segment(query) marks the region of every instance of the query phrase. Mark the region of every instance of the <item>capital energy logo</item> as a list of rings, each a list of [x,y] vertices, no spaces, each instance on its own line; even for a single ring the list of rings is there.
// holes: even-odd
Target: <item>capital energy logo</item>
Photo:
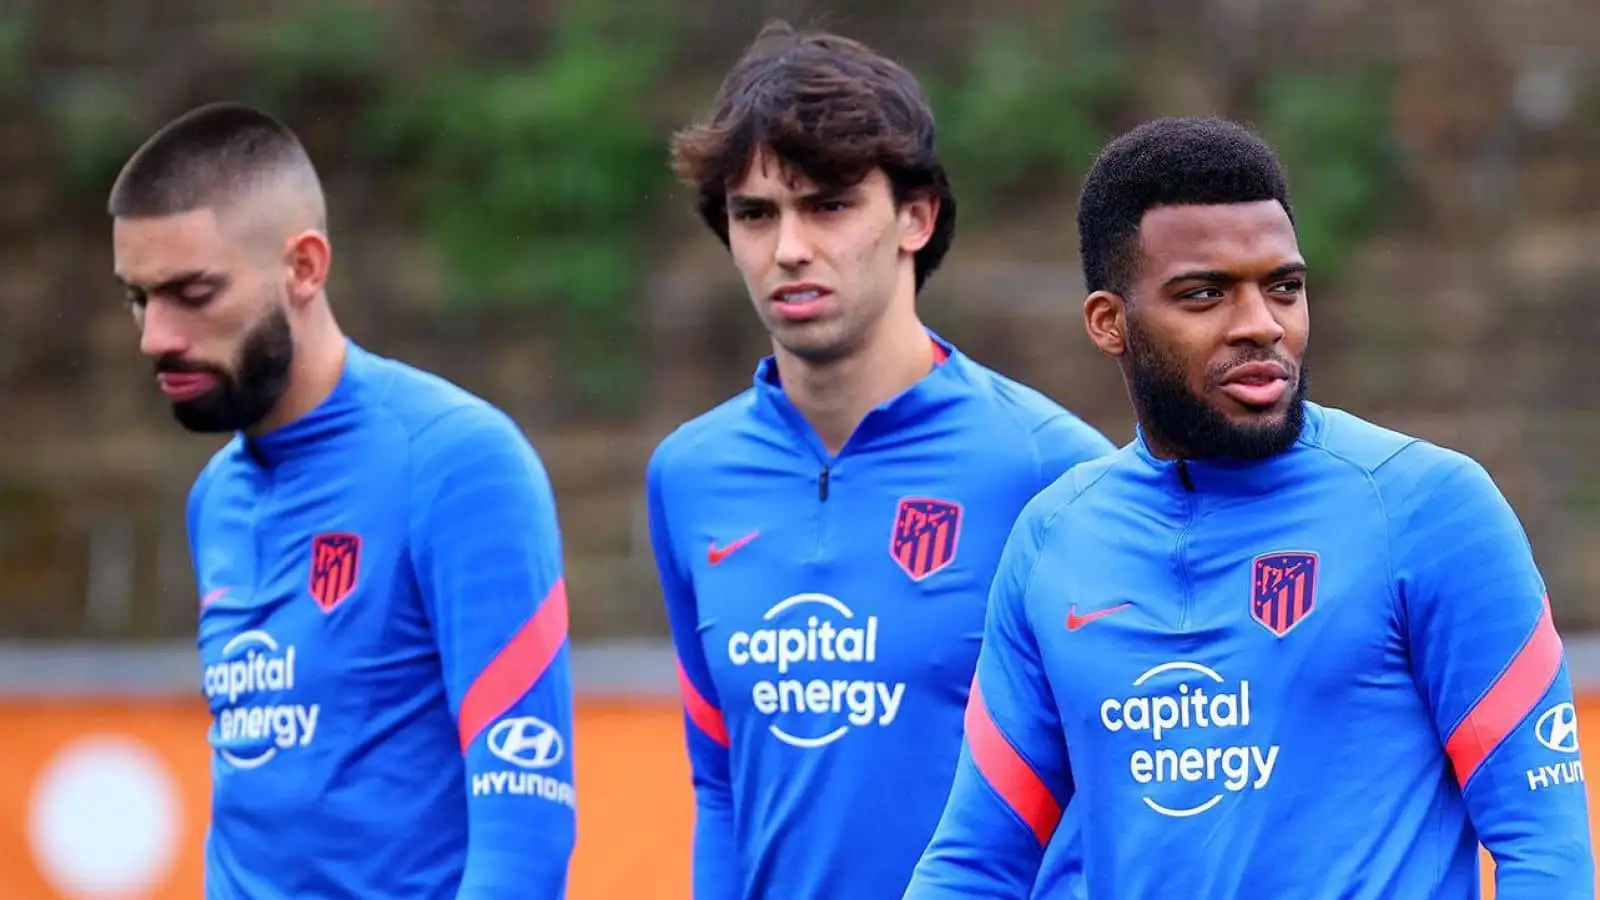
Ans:
[[[1263,746],[1245,741],[1252,717],[1250,680],[1231,681],[1205,665],[1188,661],[1176,661],[1154,666],[1132,681],[1136,694],[1103,700],[1100,709],[1101,724],[1111,733],[1130,733],[1146,745],[1129,754],[1129,776],[1144,789],[1143,802],[1160,815],[1183,818],[1203,814],[1221,803],[1228,794],[1264,789],[1269,783],[1281,748],[1276,744]]]
[[[222,758],[237,768],[248,769],[263,766],[283,751],[309,745],[315,737],[321,705],[294,703],[297,648],[292,644],[283,647],[265,630],[251,630],[236,635],[219,651],[219,660],[203,667],[203,689],[215,716],[210,742]]]
[[[762,666],[770,675],[755,682],[751,696],[755,710],[770,719],[768,730],[776,739],[796,747],[815,750],[844,738],[852,728],[890,726],[894,721],[904,698],[906,683],[878,681],[869,677],[878,655],[879,619],[875,616],[860,617],[846,604],[829,594],[798,593],[776,603],[762,615],[763,627],[730,635],[727,655],[735,666]]]

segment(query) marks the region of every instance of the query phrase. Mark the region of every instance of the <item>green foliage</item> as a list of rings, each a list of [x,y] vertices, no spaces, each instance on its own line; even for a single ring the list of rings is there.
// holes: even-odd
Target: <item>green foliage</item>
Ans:
[[[1563,499],[1567,508],[1588,515],[1600,514],[1600,478],[1588,478],[1580,480],[1568,489]]]
[[[1364,68],[1334,77],[1282,73],[1263,81],[1257,93],[1255,121],[1264,136],[1275,146],[1287,171],[1301,249],[1314,271],[1330,280],[1340,272],[1351,250],[1380,222],[1395,184],[1396,166],[1391,151],[1390,82],[1383,72]]]
[[[633,264],[630,234],[646,207],[661,164],[661,139],[636,111],[644,105],[641,94],[654,74],[638,56],[600,53],[571,45],[557,49],[532,69],[490,68],[436,72],[375,110],[367,123],[376,146],[413,158],[421,217],[452,265],[455,283],[452,301],[468,305],[510,303],[542,305],[559,295],[593,312],[595,295],[613,296],[628,285]]]
[[[115,74],[96,71],[74,72],[54,84],[41,106],[56,154],[59,175],[65,188],[79,196],[100,194],[100,201],[126,158],[140,142],[137,100],[130,86]]]
[[[326,164],[369,166],[415,228],[430,238],[444,277],[441,309],[465,315],[483,311],[519,313],[553,341],[581,399],[593,407],[625,408],[640,384],[640,280],[648,257],[645,236],[669,185],[664,146],[672,122],[656,121],[656,107],[671,95],[670,53],[682,49],[670,4],[631,4],[622,0],[568,0],[556,13],[556,28],[533,58],[513,61],[406,55],[399,48],[423,46],[381,0],[299,0],[266,20],[222,28],[231,62],[217,89],[265,105],[287,117],[354,109],[347,150],[359,159]],[[1025,19],[990,18],[946,72],[923,71],[939,124],[939,143],[967,221],[1062,192],[1128,115],[1134,71],[1116,23],[1114,0],[1088,0]],[[1350,247],[1378,221],[1391,180],[1386,80],[1372,73],[1334,79],[1276,75],[1261,86],[1251,117],[1280,149],[1291,174],[1303,246],[1318,271],[1336,270]],[[68,184],[102,191],[147,124],[132,82],[87,71],[58,79],[50,94],[25,97],[51,129]],[[20,80],[26,20],[0,14],[0,92]]]
[[[395,37],[394,23],[380,7],[357,0],[300,0],[264,21],[235,17],[226,28],[225,40],[239,58],[248,60],[251,72],[246,91],[250,99],[274,110],[283,107],[307,84],[371,80],[382,73]]]
[[[1039,20],[996,20],[977,35],[954,75],[926,79],[939,124],[939,146],[963,209],[982,216],[1016,193],[1038,194],[1039,181],[1059,183],[1085,169],[1109,135],[1104,122],[1130,89],[1130,73],[1112,21],[1115,4],[1102,0],[1087,0]]]
[[[11,99],[21,93],[25,64],[25,50],[28,41],[30,24],[25,10],[0,11],[0,101]]]
[[[136,143],[138,99],[123,76],[99,70],[67,70],[28,85],[28,49],[34,24],[29,9],[0,11],[0,106],[14,106],[35,116],[51,145],[60,187],[71,196],[103,191],[126,155]]]
[[[638,373],[627,367],[637,354],[621,352],[634,336],[644,226],[665,175],[661,134],[647,118],[651,91],[665,66],[665,33],[637,34],[624,54],[592,21],[573,19],[535,63],[520,66],[464,65],[402,85],[372,111],[365,125],[373,146],[407,163],[416,213],[447,264],[451,307],[514,306],[551,317],[537,320],[558,327],[564,360],[590,401],[616,406],[630,400]]]
[[[1108,124],[1122,118],[1131,96],[1133,74],[1114,23],[1115,4],[1094,0],[1065,9],[1046,20],[999,20],[978,33],[955,73],[926,79],[940,124],[939,143],[964,211],[982,215],[999,210],[1007,201],[1030,202],[1042,192],[1054,193],[1084,170],[1110,135]],[[1247,114],[1279,151],[1290,174],[1302,247],[1319,272],[1337,272],[1355,245],[1380,223],[1397,172],[1390,145],[1389,81],[1380,70],[1362,69],[1334,77],[1294,74],[1273,75],[1259,85]]]
[[[442,267],[445,294],[438,299],[445,313],[517,310],[554,341],[584,401],[619,408],[634,396],[638,376],[627,344],[638,337],[634,325],[644,226],[664,175],[661,133],[648,118],[652,90],[664,72],[674,31],[664,21],[621,3],[574,2],[559,12],[554,36],[534,59],[511,62],[454,57],[401,60],[392,49],[407,42],[383,7],[365,0],[307,0],[267,22],[239,26],[227,34],[231,45],[250,68],[248,97],[278,110],[320,101],[332,89],[348,93],[361,114],[351,122],[356,148],[374,164],[410,222],[430,239]]]
[[[263,22],[237,19],[228,27],[227,40],[236,51],[249,57],[258,78],[283,78],[306,72],[359,74],[373,70],[382,62],[393,37],[391,23],[379,9],[356,0],[301,0]]]
[[[1592,141],[1600,142],[1600,78],[1597,78],[1583,95],[1586,99],[1580,108],[1587,109],[1586,123],[1588,127],[1588,135]]]

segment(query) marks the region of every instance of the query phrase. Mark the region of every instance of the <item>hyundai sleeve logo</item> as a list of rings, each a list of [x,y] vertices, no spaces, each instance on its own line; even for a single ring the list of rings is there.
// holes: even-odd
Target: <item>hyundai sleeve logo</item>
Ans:
[[[491,753],[500,759],[523,768],[542,769],[556,765],[564,756],[564,742],[558,730],[549,723],[534,717],[521,717],[500,720],[487,734],[487,746]]]
[[[1544,746],[1555,751],[1569,753],[1577,753],[1579,749],[1577,719],[1574,705],[1570,702],[1563,702],[1553,707],[1540,716],[1535,725],[1535,738]]]

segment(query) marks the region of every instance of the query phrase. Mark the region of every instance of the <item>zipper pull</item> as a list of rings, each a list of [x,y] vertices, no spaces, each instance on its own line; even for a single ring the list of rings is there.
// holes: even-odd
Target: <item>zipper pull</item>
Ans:
[[[1177,462],[1177,469],[1180,480],[1187,491],[1192,492],[1196,489],[1186,462],[1183,458],[1179,458]]]
[[[825,502],[828,498],[829,494],[829,489],[830,469],[824,466],[819,475],[818,490],[819,501]]]

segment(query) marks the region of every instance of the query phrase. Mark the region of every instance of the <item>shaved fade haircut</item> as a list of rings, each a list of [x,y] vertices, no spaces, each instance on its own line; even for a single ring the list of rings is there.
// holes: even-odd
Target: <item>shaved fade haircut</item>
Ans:
[[[1127,297],[1130,284],[1137,277],[1140,258],[1139,230],[1145,213],[1161,206],[1232,204],[1277,200],[1294,223],[1285,174],[1273,149],[1261,138],[1241,124],[1215,117],[1166,117],[1145,122],[1111,141],[1096,159],[1084,181],[1077,209],[1081,262],[1088,291],[1104,290]]]
[[[224,102],[205,105],[186,112],[157,131],[128,160],[111,189],[107,209],[112,218],[159,218],[207,208],[223,207],[263,189],[282,188],[297,202],[316,228],[325,228],[326,215],[321,186],[313,163],[295,133],[270,114],[245,104]]]

